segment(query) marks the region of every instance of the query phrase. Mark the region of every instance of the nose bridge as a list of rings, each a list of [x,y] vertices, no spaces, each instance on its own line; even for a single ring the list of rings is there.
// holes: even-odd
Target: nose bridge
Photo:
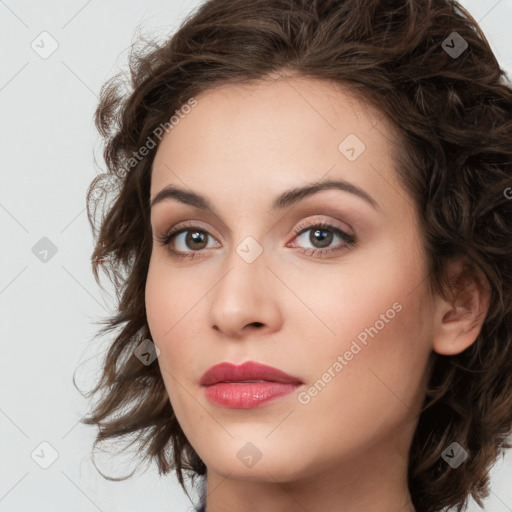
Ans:
[[[262,290],[259,289],[267,280],[266,258],[263,253],[263,248],[255,238],[251,236],[246,236],[238,245],[234,245],[229,254],[226,258],[225,265],[227,272],[217,286],[217,295],[222,295],[224,300],[232,301],[240,306],[242,302],[248,306],[252,302],[257,301],[257,297],[261,295]]]
[[[235,335],[247,325],[257,323],[275,328],[280,315],[272,281],[273,275],[266,267],[268,262],[262,246],[253,236],[246,236],[238,245],[234,245],[225,261],[225,272],[213,291],[211,301],[211,324],[222,331]]]
[[[233,236],[230,242],[229,249],[225,262],[226,269],[230,269],[229,274],[236,274],[242,281],[247,279],[250,280],[257,274],[262,275],[266,272],[265,263],[267,258],[263,248],[265,233],[263,227],[259,227],[250,220],[252,216],[249,212],[236,216],[236,212],[233,213],[235,227],[233,231]]]

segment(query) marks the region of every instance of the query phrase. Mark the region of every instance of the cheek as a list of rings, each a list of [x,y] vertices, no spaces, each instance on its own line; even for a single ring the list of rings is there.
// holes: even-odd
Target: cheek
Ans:
[[[337,341],[329,344],[315,343],[303,356],[303,364],[308,370],[307,386],[297,398],[297,404],[294,409],[294,420],[304,431],[299,435],[306,436],[311,447],[311,453],[324,453],[334,460],[351,450],[355,452],[363,447],[368,450],[376,448],[386,439],[391,440],[401,447],[406,446],[403,436],[412,426],[424,398],[425,372],[430,352],[427,333],[418,328],[418,308],[401,296],[402,309],[396,308],[394,318],[378,323],[370,316],[354,318],[349,316],[341,317],[338,323],[340,330],[346,327],[351,334],[338,336]],[[386,309],[377,309],[385,314]]]
[[[183,385],[179,368],[188,368],[191,359],[184,350],[189,344],[183,343],[181,347],[176,347],[170,343],[178,339],[184,339],[179,332],[184,322],[177,321],[182,316],[177,305],[181,304],[175,283],[170,287],[170,280],[165,278],[166,270],[150,263],[145,292],[146,316],[153,341],[160,351],[157,361],[162,375],[163,381],[175,414],[179,417],[183,417],[183,405],[180,390]]]
[[[169,291],[165,282],[158,278],[160,273],[158,265],[155,264],[152,258],[148,271],[145,290],[145,303],[147,322],[153,338],[153,341],[158,345],[165,331],[165,319],[169,317],[166,313],[169,308]]]
[[[296,292],[308,297],[308,304],[318,315],[318,320],[302,324],[302,363],[307,370],[308,382],[312,384],[311,393],[304,397],[304,401],[311,399],[342,412],[345,406],[357,409],[366,405],[378,408],[384,403],[391,403],[403,408],[397,395],[413,402],[431,349],[432,329],[432,312],[426,299],[426,281],[419,253],[412,250],[413,244],[408,245],[409,251],[404,250],[404,245],[383,245],[377,251],[359,255],[356,263],[334,269],[331,275],[326,276],[325,271],[311,276],[311,280]]]
[[[165,267],[153,259],[150,263],[146,284],[145,295],[146,317],[153,341],[160,350],[158,360],[167,390],[171,396],[172,381],[171,376],[174,372],[173,364],[180,364],[177,360],[182,353],[178,351],[171,359],[169,355],[169,342],[174,336],[180,326],[178,314],[178,305],[183,303],[179,299],[178,289],[175,284],[169,285],[172,281]]]
[[[305,300],[303,304],[298,303],[293,311],[287,310],[290,315],[294,315],[294,321],[303,321],[303,332],[315,332],[319,341],[324,345],[340,348],[360,334],[363,342],[366,330],[375,326],[379,332],[396,330],[408,313],[396,311],[406,306],[411,316],[421,313],[419,293],[423,293],[423,285],[425,281],[424,269],[420,255],[415,248],[414,242],[410,240],[400,243],[388,235],[373,241],[371,250],[362,249],[350,254],[338,265],[327,268],[321,265],[315,266],[311,265],[309,271],[302,269],[286,276],[288,282],[294,283],[294,293]],[[389,343],[399,343],[401,337],[397,337]],[[305,303],[310,311],[303,307]]]
[[[166,386],[170,395],[177,392],[181,384],[188,386],[188,380],[197,375],[196,367],[202,363],[197,351],[203,351],[204,341],[200,341],[201,333],[201,323],[205,323],[206,314],[204,296],[209,287],[199,285],[205,281],[197,277],[191,280],[190,276],[178,272],[163,261],[156,258],[150,262],[146,284],[145,294],[146,316],[153,341],[161,351],[158,360]]]
[[[150,329],[155,341],[165,344],[174,337],[176,331],[189,323],[189,316],[202,293],[204,296],[204,290],[199,289],[197,279],[191,279],[190,274],[185,274],[171,266],[164,255],[158,251],[152,255],[150,263],[146,282],[145,297],[146,315]]]

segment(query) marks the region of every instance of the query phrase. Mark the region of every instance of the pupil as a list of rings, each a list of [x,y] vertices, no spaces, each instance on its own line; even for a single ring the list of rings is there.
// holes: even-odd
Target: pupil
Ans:
[[[205,240],[204,232],[197,231],[195,232],[189,232],[187,236],[187,243],[193,242],[192,246],[193,245],[198,243],[201,244],[201,241],[204,245],[204,238]],[[197,249],[197,244],[196,246]],[[198,247],[201,248],[203,247]]]
[[[319,229],[317,229],[312,232],[311,238],[311,242],[314,244],[318,242],[320,242],[320,246],[323,247],[327,246],[331,243],[332,239],[332,233]],[[319,235],[320,239],[320,240],[312,238],[318,236]]]

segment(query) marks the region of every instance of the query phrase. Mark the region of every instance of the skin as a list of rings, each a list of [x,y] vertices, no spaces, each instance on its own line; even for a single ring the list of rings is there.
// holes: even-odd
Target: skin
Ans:
[[[392,128],[378,111],[357,100],[349,90],[308,78],[290,76],[253,84],[221,86],[198,95],[198,103],[162,140],[154,160],[151,183],[151,200],[169,184],[206,196],[216,210],[215,214],[169,198],[154,205],[151,214],[154,242],[146,286],[147,319],[153,339],[160,351],[158,360],[170,400],[183,431],[207,467],[208,511],[352,511],[414,512],[407,484],[408,453],[424,395],[431,353],[458,354],[476,340],[489,297],[476,286],[466,286],[460,300],[448,301],[429,294],[419,228],[414,203],[398,181],[393,160]],[[207,369],[224,360],[236,364],[253,360],[281,369],[305,383],[297,391],[255,409],[237,410],[219,407],[208,400],[198,382]],[[343,179],[364,190],[377,203],[377,208],[346,190],[323,190],[281,210],[271,211],[272,200],[287,189],[330,179]],[[402,307],[364,346],[338,373],[332,367],[362,331],[374,325],[395,303]],[[174,257],[158,240],[171,228],[187,221],[208,233],[205,243],[185,241],[186,233],[176,236],[170,247],[196,255],[194,259]],[[332,241],[326,247],[313,235],[318,221],[328,222],[357,238],[355,246],[349,246],[331,230]],[[337,147],[350,134],[355,134],[367,148],[352,162]],[[235,251],[248,235],[257,241],[263,252],[250,264]],[[249,468],[236,455],[249,442],[256,446],[262,457]],[[299,401],[324,374],[331,367],[331,379],[307,404]],[[311,254],[311,249],[342,248],[323,257]],[[304,224],[312,229],[296,236],[293,229]],[[449,268],[455,278],[462,267],[457,261]]]

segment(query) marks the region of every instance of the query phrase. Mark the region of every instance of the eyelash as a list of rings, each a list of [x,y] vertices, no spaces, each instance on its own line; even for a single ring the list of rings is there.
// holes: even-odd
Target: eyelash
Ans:
[[[315,257],[326,257],[325,255],[340,251],[355,246],[357,242],[356,237],[347,233],[336,226],[325,222],[318,222],[307,225],[299,225],[294,231],[295,237],[315,228],[318,229],[330,231],[344,240],[344,244],[342,247],[322,249],[315,248],[313,249],[309,248],[298,251],[311,256],[321,253],[321,256]],[[169,245],[172,239],[183,232],[196,231],[204,233],[208,236],[212,236],[207,231],[192,224],[187,224],[172,228],[162,236],[158,238],[159,243],[163,246]],[[177,251],[169,246],[168,250],[174,257],[181,258],[195,258],[202,250],[187,252]]]

